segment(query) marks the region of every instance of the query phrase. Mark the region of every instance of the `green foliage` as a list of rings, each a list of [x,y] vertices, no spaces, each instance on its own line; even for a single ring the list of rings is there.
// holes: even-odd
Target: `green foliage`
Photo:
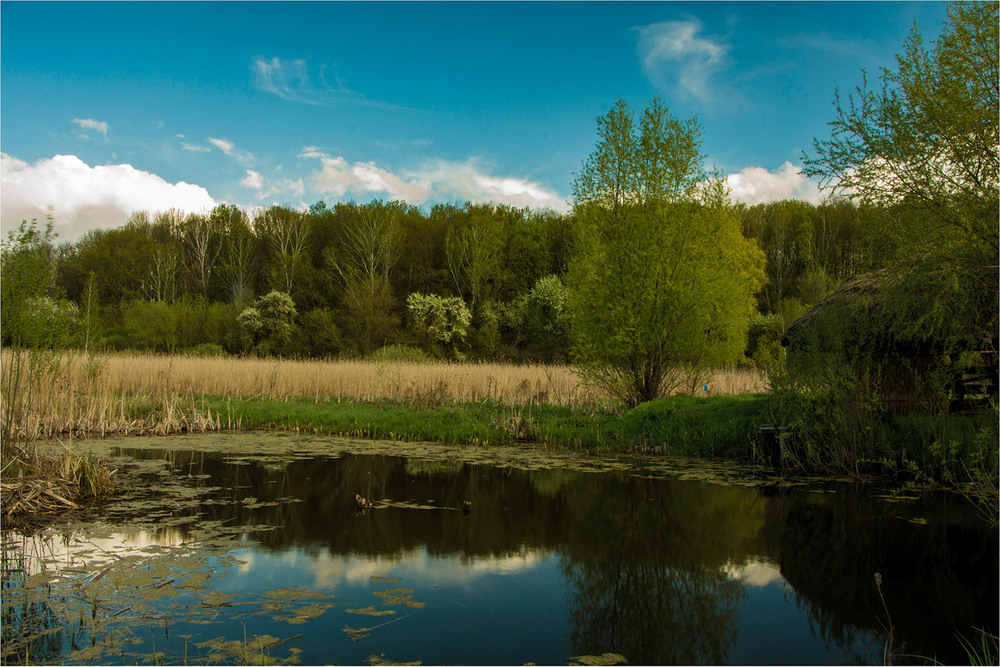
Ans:
[[[272,291],[256,300],[253,306],[243,310],[237,318],[240,332],[240,339],[243,352],[252,352],[263,355],[275,355],[282,354],[286,345],[290,342],[295,330],[295,319],[297,314],[294,303],[287,293]]]
[[[780,342],[785,326],[781,315],[763,315],[757,314],[752,317],[748,328],[746,356],[759,366],[768,369],[776,368],[784,359],[784,352]]]
[[[369,360],[381,363],[421,363],[426,361],[430,358],[423,350],[409,346],[398,344],[383,347],[369,355]]]
[[[221,357],[226,356],[226,351],[221,345],[213,343],[201,343],[183,351],[186,356],[197,357]]]
[[[316,308],[301,314],[299,318],[299,327],[307,342],[307,353],[314,357],[329,357],[337,354],[342,350],[343,344],[340,332],[337,326],[334,312],[327,308]]]
[[[958,351],[963,346],[996,349],[998,322],[998,289],[996,275],[1000,237],[998,172],[1000,168],[1000,104],[998,100],[998,4],[990,2],[964,2],[947,5],[948,20],[933,48],[928,51],[915,27],[897,58],[896,69],[882,69],[880,86],[870,87],[866,76],[844,107],[838,98],[831,140],[815,141],[815,156],[806,158],[807,171],[862,202],[880,206],[887,212],[879,231],[883,244],[896,249],[890,260],[894,291],[877,317],[900,323],[899,337],[920,335],[942,342],[946,351]]]
[[[177,315],[166,302],[160,301],[147,301],[137,300],[126,306],[123,315],[123,325],[128,342],[128,346],[134,349],[162,352],[172,352],[177,346]]]
[[[568,275],[574,355],[584,377],[632,405],[662,396],[708,367],[734,361],[744,352],[747,328],[755,310],[753,296],[764,281],[764,257],[754,242],[743,237],[739,219],[718,179],[708,181],[697,152],[700,130],[694,122],[678,123],[656,99],[643,114],[641,135],[635,136],[631,112],[621,99],[609,113],[598,120],[599,144],[575,182],[578,250]]]
[[[624,440],[638,447],[662,453],[695,455],[749,460],[761,425],[772,422],[775,403],[773,396],[757,395],[698,397],[678,395],[647,402],[634,408],[622,416],[621,429]]]
[[[389,284],[380,278],[376,277],[348,285],[344,294],[344,322],[346,331],[361,353],[368,353],[395,337],[398,329],[399,319],[394,310],[396,303]]]
[[[411,293],[406,301],[411,323],[418,335],[429,345],[443,343],[453,346],[464,340],[468,332],[472,316],[468,307],[461,298],[419,293]]]
[[[63,349],[73,347],[79,344],[84,333],[78,307],[75,303],[64,300],[56,300],[46,296],[29,298],[25,304],[22,316],[23,335],[22,342],[27,347],[53,349]]]
[[[547,359],[564,358],[568,349],[569,317],[569,292],[558,276],[551,275],[540,278],[528,292],[509,308],[505,309],[504,313],[507,325],[522,332],[525,346],[529,355]]]
[[[0,320],[0,340],[6,345],[27,345],[30,340],[43,338],[44,332],[32,330],[32,324],[38,324],[39,320],[31,317],[32,309],[29,305],[33,299],[40,299],[48,295],[54,275],[51,257],[53,236],[51,219],[42,230],[38,229],[37,221],[33,220],[29,223],[22,222],[17,231],[10,232],[0,251],[0,302],[3,306],[3,316]]]

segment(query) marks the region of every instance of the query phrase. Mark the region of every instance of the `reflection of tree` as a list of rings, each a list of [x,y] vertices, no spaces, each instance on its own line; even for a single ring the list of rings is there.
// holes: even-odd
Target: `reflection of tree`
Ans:
[[[29,557],[28,540],[12,531],[4,531],[3,536],[3,546],[0,567],[2,571],[0,627],[2,634],[0,661],[4,664],[53,664],[59,659],[66,630],[63,621],[51,606],[41,586],[33,591],[26,588],[26,580],[32,567],[27,561]]]
[[[874,500],[867,488],[840,487],[836,496],[795,493],[779,494],[767,504],[767,522],[761,536],[780,562],[782,574],[796,590],[797,603],[808,612],[814,632],[828,644],[845,649],[855,643],[857,627],[881,633],[882,624],[888,624],[874,581],[875,572],[882,574],[884,591],[897,642],[905,643],[906,653],[933,656],[945,662],[968,660],[954,639],[956,630],[970,637],[972,626],[997,628],[998,576],[997,568],[998,546],[995,533],[991,536],[985,526],[957,520],[961,513],[951,513],[953,497],[928,497],[906,508]],[[919,519],[915,524],[899,514],[904,512]]]
[[[576,539],[569,539],[563,569],[572,591],[570,643],[576,653],[618,652],[634,664],[719,664],[726,661],[739,627],[739,605],[744,593],[743,585],[727,575],[722,567],[728,562],[745,560],[748,547],[761,523],[754,491],[676,481],[630,479],[617,481],[617,491],[596,480],[574,487],[571,522]]]

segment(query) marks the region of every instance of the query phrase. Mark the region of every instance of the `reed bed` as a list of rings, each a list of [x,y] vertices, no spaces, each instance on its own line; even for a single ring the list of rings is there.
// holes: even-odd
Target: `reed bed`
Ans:
[[[603,392],[582,382],[570,367],[558,365],[518,365],[482,363],[341,361],[306,361],[275,359],[198,357],[139,354],[86,355],[78,352],[46,353],[4,350],[0,359],[0,381],[3,391],[0,419],[4,440],[29,441],[68,437],[197,432],[237,427],[230,415],[214,414],[200,403],[200,395],[233,398],[313,398],[318,401],[347,400],[366,402],[384,399],[422,404],[490,400],[513,406],[545,404],[593,408],[610,398]],[[708,394],[742,394],[766,391],[767,378],[755,370],[729,369],[716,371],[708,382]]]
[[[123,396],[191,396],[202,395],[242,398],[312,397],[319,399],[348,399],[365,402],[381,399],[415,401],[430,398],[447,401],[469,401],[490,400],[513,405],[549,404],[575,406],[591,406],[610,397],[606,393],[583,383],[570,367],[564,365],[426,362],[384,362],[357,360],[309,361],[252,358],[167,356],[144,354],[111,354],[89,360],[81,354],[67,354],[61,391],[79,396],[81,391],[95,389],[121,401]],[[767,377],[753,369],[719,369],[710,375],[707,393],[732,395],[767,391]]]
[[[7,446],[5,452],[2,473],[0,477],[0,492],[2,496],[2,512],[4,521],[20,522],[27,516],[40,516],[58,510],[79,508],[79,502],[99,498],[110,493],[114,487],[113,478],[114,472],[100,461],[78,455],[67,447],[59,454],[41,453],[36,450],[28,451]]]

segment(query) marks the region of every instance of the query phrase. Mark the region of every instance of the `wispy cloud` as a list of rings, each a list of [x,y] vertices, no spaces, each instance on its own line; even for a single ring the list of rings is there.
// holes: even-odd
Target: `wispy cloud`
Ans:
[[[715,102],[720,96],[714,76],[728,65],[729,46],[702,34],[703,26],[697,19],[690,19],[657,23],[633,28],[639,35],[638,47],[641,63],[646,76],[656,85],[693,98],[703,104]]]
[[[128,164],[89,166],[74,155],[59,155],[30,164],[0,152],[0,185],[4,194],[0,204],[0,217],[4,234],[25,219],[43,218],[51,208],[57,232],[62,240],[73,240],[90,228],[117,226],[123,224],[131,213],[137,210],[163,210],[174,208],[187,212],[206,212],[217,203],[203,187],[183,182],[171,183],[152,173],[136,169]]]
[[[186,142],[182,142],[181,145],[184,150],[194,152],[210,152],[211,150],[209,147],[192,144]]]
[[[749,167],[726,177],[726,183],[730,190],[733,199],[750,205],[790,199],[802,200],[815,204],[821,203],[824,197],[819,188],[819,183],[806,177],[798,167],[787,161],[779,169],[773,172],[761,167]]]
[[[90,138],[89,132],[97,132],[101,134],[106,141],[108,138],[108,123],[91,119],[86,119],[76,118],[71,121],[79,127],[78,136],[85,138]]]
[[[459,200],[502,203],[520,207],[543,208],[566,211],[569,207],[564,197],[540,184],[523,178],[491,175],[474,159],[461,163],[440,160],[429,162],[422,168],[397,174],[372,162],[356,162],[352,164],[342,157],[329,155],[316,147],[310,146],[303,149],[300,158],[318,159],[322,166],[311,175],[311,183],[319,193],[339,198],[350,195],[365,196],[383,193],[390,199],[402,200],[417,205],[434,202],[445,202]]]
[[[220,138],[209,137],[207,141],[227,155],[231,157],[241,164],[248,165],[252,164],[255,160],[254,156],[248,152],[238,149],[232,141]]]
[[[858,39],[848,39],[837,37],[821,32],[814,34],[801,33],[785,37],[778,40],[780,45],[793,50],[810,50],[822,52],[844,59],[856,60],[865,63],[880,62],[885,56],[873,43]]]
[[[328,106],[341,103],[346,103],[392,109],[402,109],[402,107],[370,99],[358,92],[347,88],[329,65],[322,64],[312,73],[307,59],[283,59],[276,57],[268,59],[257,57],[251,66],[255,88],[289,101],[319,106]]]

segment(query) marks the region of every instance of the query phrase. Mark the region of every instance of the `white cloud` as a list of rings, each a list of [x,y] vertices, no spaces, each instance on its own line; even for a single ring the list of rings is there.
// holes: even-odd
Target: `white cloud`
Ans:
[[[327,106],[340,103],[346,103],[392,109],[400,109],[401,107],[369,99],[355,91],[348,89],[335,73],[332,82],[328,81],[327,71],[329,67],[324,64],[320,65],[314,76],[307,61],[303,59],[288,60],[276,57],[269,59],[257,57],[251,65],[254,86],[258,89],[277,96],[285,100],[319,106]]]
[[[217,204],[204,187],[183,182],[171,183],[154,174],[136,169],[128,164],[89,166],[74,155],[59,155],[30,164],[0,152],[0,222],[4,234],[16,228],[22,220],[44,219],[51,206],[55,230],[62,240],[74,240],[88,229],[121,226],[132,212],[139,210],[159,211],[174,208],[187,212],[206,212]]]
[[[246,176],[238,182],[239,184],[248,188],[260,190],[263,186],[263,180],[261,176],[258,172],[251,170],[246,170]]]
[[[209,137],[208,141],[226,154],[242,164],[250,164],[254,162],[254,155],[236,148],[234,143],[225,139]]]
[[[430,202],[448,202],[458,200],[501,203],[519,207],[544,208],[566,211],[569,207],[565,198],[537,183],[524,179],[489,175],[482,172],[475,160],[459,163],[440,161],[430,163],[420,170],[405,172],[399,175],[378,166],[373,162],[349,164],[343,157],[327,155],[315,146],[307,146],[298,157],[321,160],[321,169],[313,172],[311,179],[313,186],[321,193],[338,198],[350,195],[362,196],[382,194],[393,200],[401,200],[418,205]]]
[[[457,198],[475,202],[490,202],[507,204],[518,207],[543,208],[551,208],[558,211],[568,211],[569,207],[565,198],[537,183],[525,179],[510,177],[499,177],[486,174],[481,171],[475,160],[471,159],[464,163],[438,162],[431,167],[420,172],[421,177],[433,183],[432,188],[438,198],[443,200]]]
[[[761,167],[748,167],[735,174],[731,174],[726,177],[726,183],[730,190],[732,199],[751,205],[788,199],[795,199],[817,204],[821,203],[824,198],[820,191],[818,182],[810,179],[801,173],[800,168],[787,161],[778,170],[773,172]]]
[[[99,132],[106,140],[108,137],[108,123],[91,119],[84,119],[76,118],[71,121],[80,128],[80,134],[77,136],[85,137],[89,137],[88,131],[94,131]]]
[[[714,74],[725,66],[729,46],[700,35],[703,26],[698,20],[691,20],[662,22],[635,28],[639,35],[638,47],[644,71],[653,84],[669,88],[692,97],[703,104],[713,102],[721,96],[711,80]]]
[[[232,142],[222,139],[213,138],[209,137],[208,141],[227,154],[231,154],[234,148],[234,144]]]
[[[210,152],[211,149],[205,146],[202,146],[191,144],[183,141],[181,145],[184,150],[188,151],[199,152]],[[182,134],[178,136],[183,136]]]

